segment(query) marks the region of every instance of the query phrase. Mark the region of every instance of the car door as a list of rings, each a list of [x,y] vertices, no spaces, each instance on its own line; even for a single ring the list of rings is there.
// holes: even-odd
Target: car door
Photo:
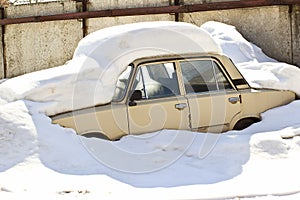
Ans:
[[[145,64],[138,67],[134,77],[134,79],[131,90],[136,91],[141,94],[141,98],[128,104],[128,112],[129,130],[130,134],[138,134],[155,131],[163,129],[190,129],[189,118],[189,111],[187,99],[183,96],[181,94],[178,82],[176,68],[174,62],[166,62],[162,63],[157,63]]]
[[[234,88],[222,67],[218,61],[212,58],[197,59],[179,61],[187,99],[190,107],[191,119],[191,128],[198,131],[209,132],[221,132],[229,129],[229,125],[234,116],[238,114],[241,110],[240,95]]]

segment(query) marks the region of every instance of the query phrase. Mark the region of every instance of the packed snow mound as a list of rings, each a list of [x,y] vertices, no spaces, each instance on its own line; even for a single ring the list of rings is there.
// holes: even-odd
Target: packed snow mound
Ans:
[[[297,67],[286,63],[278,62],[271,62],[255,63],[249,62],[251,63],[243,63],[237,64],[237,66],[241,72],[248,81],[252,87],[256,87],[269,88],[275,89],[290,90],[296,93],[299,98],[300,96],[300,83],[299,85],[300,69]]]
[[[191,53],[198,52],[221,52],[219,45],[214,41],[206,31],[194,25],[186,23],[170,22],[145,22],[118,26],[104,29],[94,32],[81,40],[75,52],[72,60],[65,65],[58,67],[28,74],[5,81],[0,87],[1,92],[0,99],[2,98],[1,102],[9,102],[21,99],[25,99],[33,101],[51,102],[53,106],[47,106],[45,112],[50,115],[100,104],[104,104],[111,101],[115,88],[115,84],[121,72],[125,70],[128,65],[137,58],[169,54]]]
[[[262,50],[254,44],[249,42],[238,32],[234,26],[229,25],[214,21],[210,21],[202,25],[201,28],[207,31],[211,36],[221,47],[224,54],[231,58],[246,79],[252,87],[268,88],[275,89],[290,90],[295,92],[300,97],[300,83],[299,85],[300,70],[298,67],[285,63],[279,62],[271,58],[264,54]]]
[[[296,137],[290,140],[284,140],[280,137],[283,132],[300,132],[300,101],[295,101],[288,105],[270,110],[263,114],[263,121],[241,131],[232,131],[222,134],[211,134],[183,131],[165,130],[140,136],[127,136],[118,141],[108,141],[76,136],[72,130],[53,125],[48,117],[38,112],[38,108],[42,103],[23,101],[18,101],[0,106],[1,113],[0,122],[3,127],[12,128],[15,132],[13,136],[3,132],[1,136],[6,142],[1,143],[0,152],[0,199],[23,199],[27,197],[34,199],[43,198],[47,194],[48,199],[119,199],[125,196],[131,199],[139,199],[146,196],[152,199],[232,199],[244,196],[248,197],[265,196],[270,198],[281,195],[284,200],[287,195],[299,190],[300,179],[299,168],[300,137]],[[101,155],[120,163],[123,168],[116,170],[106,164],[108,160],[98,161],[85,150],[82,142],[93,142],[95,147],[101,149]],[[132,167],[140,166],[144,167],[162,165],[159,170],[142,173],[125,173],[120,170]],[[130,160],[125,157],[118,157],[113,150],[117,148],[121,150],[135,158]],[[41,187],[41,183],[46,180],[50,183],[45,187]],[[78,191],[88,191],[85,195]]]
[[[20,162],[23,162],[25,159],[36,151],[37,135],[34,124],[31,117],[28,109],[23,101],[17,101],[0,106],[0,171],[6,170],[11,167]],[[10,148],[9,154],[5,152]]]
[[[205,30],[198,27],[198,26],[187,23],[179,22],[163,21],[161,22],[145,22],[122,25],[105,28],[90,34],[80,41],[74,53],[74,58],[82,56],[87,56],[100,61],[99,65],[108,66],[117,59],[125,54],[125,64],[129,64],[134,60],[141,57],[150,56],[165,54],[203,52],[210,52],[221,53],[222,51],[220,47],[210,36]],[[112,50],[108,51],[110,49],[114,49]]]
[[[236,29],[236,27],[222,23],[213,21],[209,21],[200,26],[201,28],[207,31],[211,36],[222,48],[222,52],[231,58],[235,63],[252,62],[274,62],[275,60],[270,58],[264,54],[260,48],[253,44],[247,41]]]

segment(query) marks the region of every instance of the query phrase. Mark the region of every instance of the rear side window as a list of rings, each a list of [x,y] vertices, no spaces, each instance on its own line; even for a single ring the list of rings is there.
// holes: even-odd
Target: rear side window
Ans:
[[[179,95],[179,88],[176,74],[175,65],[172,61],[168,63],[150,64],[140,66],[137,73],[135,80],[133,90],[141,90],[143,99],[150,99],[166,97]]]
[[[187,94],[190,93],[196,93],[216,91],[228,89],[233,89],[232,87],[216,62],[212,60],[193,60],[189,61],[181,61],[180,64],[184,82],[185,89]]]
[[[117,81],[116,86],[112,100],[115,101],[120,101],[124,98],[126,90],[127,90],[128,85],[130,76],[132,72],[132,66],[128,66],[126,70],[120,75]]]

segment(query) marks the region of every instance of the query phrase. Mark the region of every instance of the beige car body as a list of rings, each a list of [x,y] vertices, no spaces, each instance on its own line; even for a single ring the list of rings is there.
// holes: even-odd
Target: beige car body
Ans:
[[[242,127],[236,127],[244,123],[248,126],[247,121],[256,122],[260,120],[260,114],[269,109],[289,103],[295,99],[295,93],[288,91],[266,89],[257,89],[251,88],[229,58],[223,55],[214,53],[206,53],[204,54],[170,55],[138,59],[131,64],[132,70],[128,80],[125,95],[118,101],[114,101],[105,105],[99,105],[88,108],[73,111],[52,116],[53,123],[59,124],[64,127],[72,128],[80,135],[92,136],[114,140],[118,139],[129,134],[139,134],[152,132],[164,129],[178,129],[218,133]],[[156,98],[146,98],[130,101],[131,96],[136,86],[137,72],[144,73],[141,67],[157,64],[171,63],[177,76],[173,77],[178,83],[178,90],[176,95]],[[188,92],[188,86],[186,86],[187,78],[183,76],[183,64],[196,63],[203,61],[214,63],[212,69],[218,69],[223,76],[224,89],[219,88],[203,92]],[[214,71],[213,74],[215,78],[219,75]],[[143,79],[143,89],[147,90]],[[216,85],[220,84],[216,79]],[[190,85],[194,86],[192,80]]]

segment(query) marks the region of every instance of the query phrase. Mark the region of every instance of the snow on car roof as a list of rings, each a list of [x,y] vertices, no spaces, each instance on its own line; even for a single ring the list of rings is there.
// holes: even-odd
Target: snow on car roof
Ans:
[[[99,78],[106,86],[110,85],[114,86],[118,77],[126,68],[130,63],[139,58],[164,55],[169,54],[198,53],[205,53],[210,52],[217,53],[221,53],[222,51],[220,47],[205,30],[197,26],[191,24],[180,22],[172,22],[165,21],[161,22],[143,22],[116,26],[103,29],[92,33],[80,41],[77,48],[74,53],[73,60],[81,60],[77,63],[82,63],[82,69],[93,64],[95,68],[101,69],[101,73],[98,74]],[[110,92],[108,100],[111,100],[113,94]],[[110,91],[114,90],[114,88],[110,86]]]
[[[192,24],[180,22],[163,21],[161,22],[144,22],[115,26],[103,29],[90,34],[80,41],[74,54],[74,58],[82,55],[91,56],[97,56],[97,58],[102,61],[108,59],[108,63],[113,59],[129,52],[133,51],[136,58],[142,57],[176,53],[213,52],[222,52],[220,47],[204,29]],[[140,51],[146,49],[148,51],[136,53],[136,50]],[[110,49],[114,51],[106,51]]]

